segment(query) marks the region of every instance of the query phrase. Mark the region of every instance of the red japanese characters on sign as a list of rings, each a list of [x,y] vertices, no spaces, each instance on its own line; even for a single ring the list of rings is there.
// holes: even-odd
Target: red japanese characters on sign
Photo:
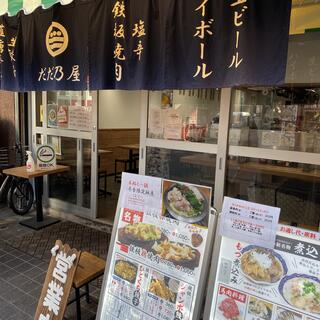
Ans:
[[[246,295],[237,291],[231,289],[224,286],[220,286],[219,289],[219,294],[223,294],[237,301],[244,303],[246,302]]]
[[[123,211],[122,216],[122,220],[123,222],[131,224],[138,223],[142,222],[143,220],[144,213],[142,212],[137,211],[125,208]]]

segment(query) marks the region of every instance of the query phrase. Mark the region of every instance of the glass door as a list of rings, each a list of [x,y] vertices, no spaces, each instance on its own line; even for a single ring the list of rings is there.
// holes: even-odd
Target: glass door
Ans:
[[[66,165],[71,168],[68,172],[50,176],[45,178],[44,192],[44,196],[50,208],[62,211],[66,213],[74,213],[89,218],[96,218],[97,168],[97,93],[88,91],[55,91],[53,92],[37,92],[32,94],[33,151],[35,150],[38,144],[46,143],[52,145],[56,151],[57,159],[57,164]]]

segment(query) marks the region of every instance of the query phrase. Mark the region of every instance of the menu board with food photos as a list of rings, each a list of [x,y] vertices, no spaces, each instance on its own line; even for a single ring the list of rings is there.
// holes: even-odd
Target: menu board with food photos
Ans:
[[[220,320],[309,320],[320,319],[320,246],[318,233],[288,226],[279,225],[274,248],[270,249],[224,237],[222,239],[216,279],[212,295],[207,297],[207,307],[210,311],[209,319]]]
[[[205,282],[204,262],[207,256],[206,252],[210,249],[208,245],[208,220],[211,189],[204,187],[132,174],[123,174],[119,200],[119,206],[114,228],[113,237],[108,258],[106,271],[97,319],[149,319],[180,320],[199,319],[194,310],[198,304],[200,282]]]

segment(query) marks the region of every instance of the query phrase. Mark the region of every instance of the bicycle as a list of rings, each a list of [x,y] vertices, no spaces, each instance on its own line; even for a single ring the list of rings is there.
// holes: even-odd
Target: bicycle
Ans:
[[[25,161],[25,150],[26,146],[24,147],[20,144],[16,144],[12,149],[4,148],[0,148],[0,166],[2,182],[0,189],[0,201],[6,201],[9,208],[11,208],[16,214],[20,215],[24,215],[28,213],[32,206],[34,201],[34,193],[33,188],[31,184],[28,179],[20,178],[13,176],[7,176],[2,173],[3,169],[14,167],[9,164],[9,150],[16,150],[16,159],[21,158],[15,163],[20,163],[17,165],[24,165]]]

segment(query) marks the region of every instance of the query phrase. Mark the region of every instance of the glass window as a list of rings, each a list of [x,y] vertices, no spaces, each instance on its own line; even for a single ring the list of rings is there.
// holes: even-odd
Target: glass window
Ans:
[[[214,187],[216,155],[210,154],[186,151],[173,150],[150,147],[147,147],[146,168],[146,175],[153,176],[196,184],[208,186],[213,188]]]
[[[153,138],[175,140],[182,140],[196,142],[212,143],[216,144],[218,136],[218,116],[220,105],[220,90],[216,89],[196,89],[194,90],[178,90],[156,91],[149,92],[148,134],[148,138]]]
[[[93,98],[91,92],[87,91],[56,91],[52,92],[47,92],[47,126],[51,128],[58,128],[75,130],[88,131],[92,131],[92,112]]]
[[[229,135],[229,144],[236,145],[276,149],[320,153],[320,105],[319,101],[320,89],[292,88],[246,88],[233,90],[231,110],[231,125]]]
[[[52,144],[56,150],[58,150],[56,158],[57,160],[57,164],[66,165],[70,167],[70,171],[59,174],[51,175],[49,177],[49,197],[76,204],[77,200],[77,139],[73,138],[48,136],[48,142]]]
[[[320,212],[320,166],[287,162],[241,157],[229,157],[227,165],[227,175],[226,194],[231,197],[282,208],[281,209],[280,222],[286,224],[303,227],[308,229],[315,230],[319,230]]]

